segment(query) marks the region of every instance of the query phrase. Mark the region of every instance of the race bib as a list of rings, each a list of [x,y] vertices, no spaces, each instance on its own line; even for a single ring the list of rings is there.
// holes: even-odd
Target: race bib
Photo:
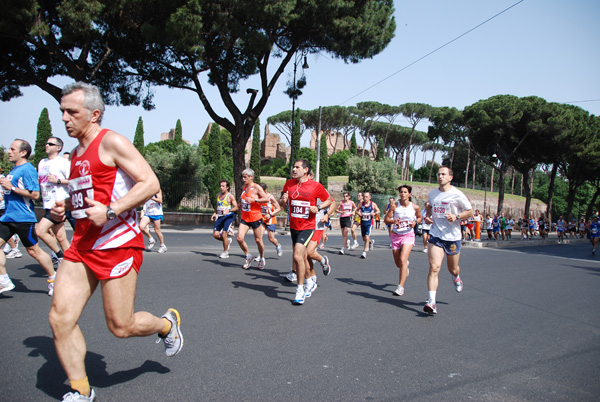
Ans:
[[[265,216],[269,214],[270,214],[271,211],[270,210],[269,206],[261,206],[261,212],[263,216]]]
[[[449,211],[446,206],[440,205],[442,206],[434,206],[432,209],[433,217],[436,218],[446,218],[446,213],[450,212]]]
[[[226,210],[227,211],[230,209],[223,207],[217,207],[217,216],[222,216],[226,214]]]
[[[291,211],[290,216],[296,218],[305,219],[309,219],[310,209],[310,202],[306,201],[292,200],[291,203]]]
[[[394,224],[394,229],[397,231],[399,231],[408,227],[410,222],[408,221],[401,221],[401,222]]]
[[[367,220],[369,220],[371,217],[371,213],[367,212],[366,213],[362,213],[362,219]]]
[[[241,201],[241,207],[242,211],[247,212],[251,211],[251,204],[243,199]]]
[[[85,202],[85,197],[94,200],[94,192],[92,182],[92,175],[88,175],[69,180],[69,192],[71,197],[72,211],[72,216],[77,219],[82,219],[87,217],[87,216],[84,210],[92,206]]]
[[[596,227],[592,227],[591,229],[591,233],[593,234],[597,234],[598,232],[598,228]]]

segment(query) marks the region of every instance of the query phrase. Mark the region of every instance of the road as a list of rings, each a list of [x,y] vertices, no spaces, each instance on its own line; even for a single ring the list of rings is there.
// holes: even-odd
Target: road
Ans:
[[[380,401],[534,401],[599,400],[600,390],[600,256],[591,256],[589,243],[511,248],[463,248],[461,263],[464,292],[455,293],[448,271],[441,271],[437,316],[429,316],[421,311],[426,297],[427,256],[418,245],[411,255],[410,273],[403,298],[392,295],[398,276],[384,232],[375,233],[375,249],[362,261],[359,248],[343,256],[336,254],[342,238],[335,232],[323,253],[331,258],[332,273],[328,276],[319,275],[319,288],[303,306],[291,305],[296,286],[281,280],[291,264],[290,236],[280,236],[285,255],[278,259],[273,246],[267,242],[267,269],[242,271],[243,255],[235,245],[228,260],[219,260],[220,247],[207,230],[166,229],[167,254],[146,253],[139,280],[136,308],[160,315],[170,306],[180,310],[185,346],[179,355],[168,359],[154,338],[116,339],[106,328],[99,291],[92,297],[79,323],[87,340],[87,363],[89,379],[101,401]],[[17,288],[0,296],[2,350],[0,386],[0,401],[46,401],[59,399],[69,386],[55,352],[47,317],[51,301],[41,269],[30,256],[8,261],[8,270]]]

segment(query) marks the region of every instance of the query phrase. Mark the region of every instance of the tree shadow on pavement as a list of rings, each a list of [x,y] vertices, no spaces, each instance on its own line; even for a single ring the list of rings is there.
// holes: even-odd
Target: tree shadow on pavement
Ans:
[[[45,336],[35,336],[25,339],[23,342],[25,346],[33,349],[27,356],[34,357],[42,356],[46,360],[37,373],[37,380],[36,387],[51,397],[58,399],[71,390],[67,382],[67,377],[58,359],[52,338]],[[139,367],[110,374],[106,371],[107,364],[103,361],[104,356],[88,351],[85,359],[85,363],[91,387],[106,388],[118,384],[130,381],[145,373],[154,372],[160,374],[170,373],[170,369],[155,361],[147,360]]]

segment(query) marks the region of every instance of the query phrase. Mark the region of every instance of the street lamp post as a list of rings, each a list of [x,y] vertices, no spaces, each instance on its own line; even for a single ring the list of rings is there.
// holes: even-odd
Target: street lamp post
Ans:
[[[306,55],[307,51],[302,49],[300,56],[298,56],[298,52],[296,52],[294,57],[293,74],[293,86],[291,94],[292,100],[292,107],[291,138],[290,169],[290,178],[291,176],[294,160],[294,149],[293,145],[294,141],[295,115],[295,101],[298,96],[297,79],[296,81],[297,66],[302,58],[303,62],[302,68],[307,69],[309,68]]]

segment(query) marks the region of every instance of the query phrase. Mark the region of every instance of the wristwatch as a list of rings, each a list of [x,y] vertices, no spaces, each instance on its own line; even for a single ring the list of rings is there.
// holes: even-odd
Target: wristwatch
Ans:
[[[59,179],[61,178],[57,179],[57,184],[59,184],[60,186],[61,182],[61,179]]]
[[[107,205],[107,208],[106,215],[108,219],[108,220],[112,220],[116,218],[117,216],[116,212],[109,206],[111,205]]]
[[[15,192],[16,191],[16,187],[12,186],[11,188],[11,192]]]

